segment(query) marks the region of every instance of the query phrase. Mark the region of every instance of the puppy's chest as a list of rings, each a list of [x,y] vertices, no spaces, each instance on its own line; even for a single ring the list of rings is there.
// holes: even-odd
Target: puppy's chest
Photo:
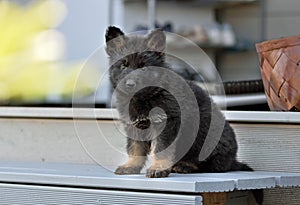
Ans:
[[[152,140],[159,136],[165,127],[168,119],[168,116],[163,109],[158,106],[153,106],[149,103],[143,103],[137,104],[136,103],[130,105],[128,110],[124,110],[120,111],[120,117],[123,123],[128,134],[129,135],[140,140]]]
[[[122,119],[126,121],[139,122],[146,122],[148,119],[152,122],[159,123],[164,118],[166,118],[166,112],[168,112],[168,106],[166,106],[166,101],[164,96],[162,95],[154,95],[147,92],[142,92],[144,93],[139,93],[135,95],[130,99],[124,100],[120,99],[118,105],[118,109],[120,113]]]
[[[129,112],[124,112],[119,114],[123,123],[127,126],[142,130],[147,129],[159,129],[163,126],[164,126],[168,119],[168,115],[166,114],[164,110],[159,107],[153,107],[155,108],[140,110],[129,110]]]

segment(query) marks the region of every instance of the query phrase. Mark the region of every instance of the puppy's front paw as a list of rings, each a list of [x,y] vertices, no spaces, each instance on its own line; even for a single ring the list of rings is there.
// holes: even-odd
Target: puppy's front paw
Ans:
[[[136,174],[140,174],[141,168],[142,167],[131,167],[123,166],[119,166],[115,171],[114,173],[118,175],[123,175]]]
[[[151,178],[161,178],[168,177],[168,175],[169,175],[171,171],[170,169],[164,170],[159,170],[151,168],[150,168],[147,170],[146,177]]]

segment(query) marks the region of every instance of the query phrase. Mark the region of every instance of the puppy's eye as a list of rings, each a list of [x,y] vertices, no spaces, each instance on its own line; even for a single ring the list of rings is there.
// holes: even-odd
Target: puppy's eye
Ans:
[[[124,60],[121,65],[120,68],[123,69],[127,68],[129,65],[128,61],[126,60]]]

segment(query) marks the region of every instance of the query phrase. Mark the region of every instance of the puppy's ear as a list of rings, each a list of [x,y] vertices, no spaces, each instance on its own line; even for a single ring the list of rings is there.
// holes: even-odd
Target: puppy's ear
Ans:
[[[126,39],[126,38],[123,32],[118,28],[113,26],[109,26],[106,31],[105,37],[106,39],[106,51],[108,55],[112,55],[114,53],[119,49],[125,45]]]
[[[152,51],[160,52],[164,52],[165,51],[166,43],[166,36],[162,29],[158,29],[153,31],[148,35],[147,40],[147,47]]]

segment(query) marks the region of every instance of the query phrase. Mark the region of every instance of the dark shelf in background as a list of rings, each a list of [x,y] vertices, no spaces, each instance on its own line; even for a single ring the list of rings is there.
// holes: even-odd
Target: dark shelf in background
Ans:
[[[258,0],[174,0],[177,2],[181,4],[189,4],[192,6],[207,6],[219,8],[223,8],[230,7],[238,5],[245,5],[250,4],[257,3],[260,1]]]
[[[194,6],[205,7],[205,6],[210,7],[223,8],[230,7],[238,5],[244,5],[258,3],[261,1],[259,0],[155,0],[158,2],[171,2],[176,3],[182,5]],[[139,2],[143,1],[145,2],[148,0],[125,0],[125,2]]]
[[[231,52],[238,52],[251,51],[255,51],[255,43],[249,43],[245,44],[241,43],[238,43],[232,46],[220,45],[216,45],[208,43],[194,43],[204,50],[213,50]],[[179,44],[175,42],[171,42],[167,44],[169,48],[174,49],[186,49],[191,45]]]
[[[251,51],[255,51],[255,47],[251,45],[247,46],[241,45],[225,46],[220,45],[218,46],[219,45],[202,44],[197,44],[200,48],[205,49],[219,50],[223,51],[234,52],[238,52]]]

